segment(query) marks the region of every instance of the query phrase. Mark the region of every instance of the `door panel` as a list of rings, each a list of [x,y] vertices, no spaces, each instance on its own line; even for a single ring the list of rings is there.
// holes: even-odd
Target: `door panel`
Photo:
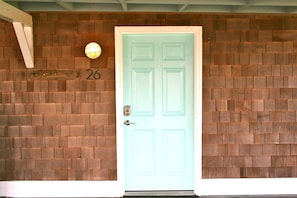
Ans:
[[[134,116],[147,115],[145,116],[153,115],[154,113],[154,90],[153,92],[154,84],[154,73],[153,69],[140,69],[136,68],[138,69],[132,69],[132,77],[131,81],[132,85],[132,91],[131,95],[132,95],[133,111]]]
[[[150,190],[193,190],[193,149],[193,49],[193,34],[169,34],[129,34],[123,35],[123,59],[124,105],[131,105],[131,116],[124,116],[124,119],[136,124],[124,125],[125,172],[125,187],[127,191]]]
[[[162,45],[163,49],[162,56],[163,54],[163,60],[170,60],[168,61],[177,60],[184,60],[185,56],[185,52],[184,45],[183,43],[165,43]]]
[[[134,173],[137,175],[153,175],[155,170],[154,166],[155,162],[155,139],[154,134],[155,134],[153,130],[147,130],[143,131],[139,130],[136,130],[132,132],[132,142],[131,146],[132,146],[131,150],[133,153],[132,160],[134,160],[133,166]],[[147,145],[144,148],[143,145]],[[146,156],[145,158],[142,156]]]
[[[132,54],[131,52],[132,57],[131,57],[133,61],[143,61],[148,60],[146,61],[153,60],[154,58],[154,44],[152,43],[133,43],[132,46]]]
[[[163,72],[163,111],[164,115],[183,115],[185,111],[185,90],[184,73],[184,69],[164,69]]]
[[[164,130],[163,133],[163,152],[164,159],[163,157],[164,169],[164,174],[169,176],[172,175],[172,176],[177,175],[184,175],[185,169],[185,160],[186,162],[185,155],[186,157],[185,152],[186,152],[185,147],[185,131],[183,130],[177,130],[174,129],[170,130]]]

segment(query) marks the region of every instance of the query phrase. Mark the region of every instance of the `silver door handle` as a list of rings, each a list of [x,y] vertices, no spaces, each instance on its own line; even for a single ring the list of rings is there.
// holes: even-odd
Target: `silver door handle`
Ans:
[[[128,120],[127,120],[123,123],[128,126],[132,124],[136,124],[137,123],[131,122]]]

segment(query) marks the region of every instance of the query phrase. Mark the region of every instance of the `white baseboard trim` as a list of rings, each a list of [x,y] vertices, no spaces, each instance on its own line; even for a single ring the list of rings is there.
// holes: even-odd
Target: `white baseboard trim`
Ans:
[[[297,190],[296,186],[297,182],[297,178],[245,178],[243,179],[203,179],[199,182],[201,187],[197,186],[196,185],[195,194],[200,195],[297,195]]]
[[[124,195],[123,187],[116,181],[6,181],[2,181],[0,184],[0,196],[9,197],[120,197]]]
[[[116,181],[0,181],[0,197],[74,197],[122,197],[124,193],[123,183]],[[204,179],[197,181],[194,193],[199,196],[204,195],[297,195],[297,187],[296,189],[297,178],[269,178],[271,179],[262,178],[260,179]]]

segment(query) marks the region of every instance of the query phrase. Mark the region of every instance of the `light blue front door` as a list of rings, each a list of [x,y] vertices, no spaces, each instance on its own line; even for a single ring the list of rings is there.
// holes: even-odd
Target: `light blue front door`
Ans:
[[[124,125],[125,191],[173,190],[193,190],[194,180],[193,166],[194,152],[193,146],[194,142],[193,135],[193,75],[193,43],[194,38],[193,34],[175,33],[168,33],[164,34],[123,34],[123,58],[124,104],[130,107],[131,114],[123,117],[128,122]]]

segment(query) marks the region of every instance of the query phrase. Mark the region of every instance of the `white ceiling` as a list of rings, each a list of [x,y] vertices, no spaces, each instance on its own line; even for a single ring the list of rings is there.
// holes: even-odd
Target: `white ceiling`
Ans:
[[[99,11],[122,12],[120,11],[129,12],[195,12],[199,13],[203,12],[218,13],[272,13],[297,14],[297,0],[2,0],[26,12],[35,11],[77,11],[75,12],[83,11]]]

